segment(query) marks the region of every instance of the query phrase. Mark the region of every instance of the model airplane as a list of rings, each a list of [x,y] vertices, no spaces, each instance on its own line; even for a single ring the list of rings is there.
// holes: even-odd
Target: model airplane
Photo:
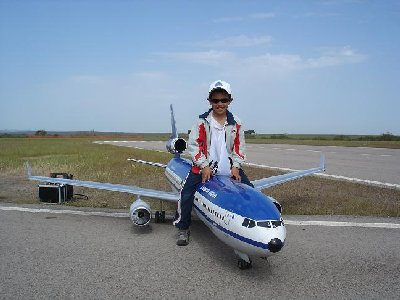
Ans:
[[[280,251],[285,244],[286,236],[286,229],[281,214],[281,206],[276,200],[269,196],[264,195],[261,190],[325,170],[324,159],[322,155],[319,167],[266,178],[252,181],[254,188],[238,182],[227,176],[213,176],[207,182],[199,184],[196,191],[193,207],[198,216],[222,242],[233,248],[235,253],[239,256],[238,265],[241,269],[250,268],[252,263],[250,257],[258,257],[265,258]],[[27,162],[28,176],[30,180],[36,180],[56,184],[70,185],[136,194],[139,198],[130,205],[130,218],[135,226],[145,226],[149,224],[152,215],[150,205],[142,200],[139,196],[145,196],[166,201],[178,202],[185,179],[191,168],[192,164],[190,160],[181,157],[187,146],[186,141],[178,136],[172,105],[171,106],[171,115],[172,135],[167,144],[168,151],[174,155],[167,165],[132,159],[127,159],[136,162],[149,164],[164,168],[166,177],[175,191],[169,192],[124,185],[38,176],[32,176]],[[165,219],[165,212],[156,212],[155,217],[156,222]]]

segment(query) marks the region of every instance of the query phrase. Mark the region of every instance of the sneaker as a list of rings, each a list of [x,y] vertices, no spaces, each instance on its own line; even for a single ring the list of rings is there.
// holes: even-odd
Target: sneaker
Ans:
[[[178,232],[178,238],[176,244],[179,246],[184,246],[188,245],[189,241],[190,231],[189,229],[183,230],[180,229]]]

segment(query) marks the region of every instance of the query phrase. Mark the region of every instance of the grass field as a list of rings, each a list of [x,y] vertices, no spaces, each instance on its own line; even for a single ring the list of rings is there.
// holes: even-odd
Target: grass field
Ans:
[[[75,179],[126,184],[156,189],[171,190],[164,176],[164,169],[140,164],[131,164],[125,160],[130,157],[146,160],[167,163],[171,157],[168,153],[164,153],[107,145],[92,144],[96,138],[3,138],[0,141],[0,201],[20,203],[38,203],[36,182],[27,181],[25,173],[24,162],[29,160],[34,175],[46,175],[51,172],[66,172],[74,174]],[[265,190],[265,193],[274,197],[283,205],[285,214],[373,215],[400,217],[400,191],[314,177],[308,177]],[[89,195],[89,200],[68,201],[66,205],[79,206],[119,208],[128,208],[133,199],[133,195],[82,188],[75,188],[75,192]],[[267,169],[245,167],[250,180],[279,174],[279,172]],[[159,209],[159,200],[146,199],[151,205],[153,209]],[[175,210],[175,204],[163,206],[168,210]]]

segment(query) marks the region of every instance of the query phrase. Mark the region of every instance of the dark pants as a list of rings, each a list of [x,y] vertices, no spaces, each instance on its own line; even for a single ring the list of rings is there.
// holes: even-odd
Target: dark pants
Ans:
[[[194,195],[196,191],[197,186],[202,182],[202,178],[201,174],[196,174],[190,171],[185,183],[181,192],[181,198],[178,204],[178,209],[176,215],[176,220],[173,224],[179,229],[188,229],[191,223],[191,212],[194,199]],[[241,182],[250,186],[255,187],[251,183],[246,175],[241,168],[239,169],[239,173],[241,177]]]

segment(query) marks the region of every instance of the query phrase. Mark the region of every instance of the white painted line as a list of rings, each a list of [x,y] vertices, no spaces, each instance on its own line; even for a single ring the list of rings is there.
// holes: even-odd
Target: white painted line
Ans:
[[[65,214],[87,216],[100,216],[104,217],[125,218],[129,218],[129,213],[116,213],[89,211],[68,210],[54,209],[43,209],[19,207],[0,206],[0,210],[5,211],[15,211],[33,213]],[[400,229],[400,224],[394,223],[368,223],[346,222],[322,221],[307,221],[288,220],[284,221],[286,225],[303,226],[319,226],[342,227],[353,227],[376,228]]]
[[[314,150],[307,150],[306,151],[315,153],[319,153],[322,151]]]
[[[39,209],[30,208],[18,207],[12,207],[0,206],[0,210],[7,211],[19,211],[21,212],[40,213],[65,214],[79,215],[88,216],[99,216],[108,217],[127,218],[129,217],[129,213],[118,213],[96,212],[79,211],[75,210],[67,210]]]
[[[363,184],[376,186],[388,188],[400,189],[400,184],[395,184],[376,181],[361,179],[357,178],[353,178],[337,175],[333,175],[322,173],[318,173],[314,175],[323,177],[336,179],[353,182]],[[245,165],[264,168],[274,169],[287,172],[293,172],[299,170],[289,168],[275,167],[260,164],[250,163],[245,163]],[[147,149],[138,147],[132,147],[134,148],[144,150],[151,150]],[[156,150],[152,150],[163,153],[167,151]],[[271,148],[274,150],[281,150],[281,148]],[[295,149],[283,149],[290,151],[297,150]],[[365,156],[369,156],[371,154],[360,154]],[[357,147],[360,148],[369,148],[367,147]],[[111,141],[102,141],[104,142],[113,142]],[[334,148],[337,146],[328,146]],[[312,151],[321,152],[314,150],[309,150]],[[145,142],[144,140],[140,142]],[[101,141],[97,142],[101,143]],[[381,148],[376,148],[379,149]]]
[[[288,168],[278,167],[269,166],[260,164],[252,163],[243,163],[246,165],[256,167],[264,168],[275,169],[277,170],[291,172],[296,171],[296,170]]]
[[[400,224],[396,223],[366,223],[350,222],[346,222],[324,221],[291,221],[287,220],[283,222],[286,224],[284,225],[305,226],[320,226],[341,227],[354,227],[375,228],[397,229],[400,229]]]
[[[377,186],[381,187],[399,189],[400,191],[400,184],[395,184],[376,181],[362,179],[356,178],[352,178],[343,176],[327,174],[323,173],[317,173],[313,175],[323,177],[337,179],[347,181],[363,184]],[[245,163],[245,165],[256,167],[272,169],[274,169],[286,172],[290,172],[299,171],[295,169],[276,167],[259,164],[251,163]]]
[[[354,182],[364,184],[376,186],[387,187],[391,188],[400,189],[400,185],[398,184],[387,183],[383,182],[368,180],[361,179],[355,178],[351,178],[343,176],[334,175],[319,173],[315,174],[318,176],[319,176],[332,178],[342,180]]]
[[[297,149],[289,148],[287,149],[283,149],[286,151],[297,151]]]
[[[392,155],[383,154],[381,155],[378,156],[385,157],[392,157]]]

